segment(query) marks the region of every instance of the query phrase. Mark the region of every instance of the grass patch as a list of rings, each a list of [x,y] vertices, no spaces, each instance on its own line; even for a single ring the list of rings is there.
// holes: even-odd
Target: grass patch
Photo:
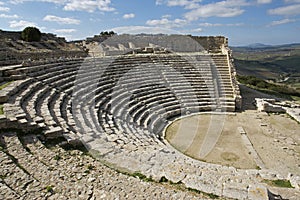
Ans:
[[[168,179],[165,177],[163,175],[159,181],[161,183],[168,182]]]
[[[209,194],[205,194],[208,196],[212,199],[219,199],[219,196],[211,193],[207,193]]]
[[[212,199],[218,199],[221,198],[217,195],[210,193],[208,193],[202,192],[196,189],[191,188],[187,188],[188,190],[188,191],[199,194],[205,194],[203,195],[207,196]]]
[[[0,115],[4,115],[3,104],[0,104]]]
[[[292,99],[297,102],[300,103],[300,97],[296,96],[291,96]]]
[[[257,166],[256,167],[257,170],[261,170],[261,167]]]
[[[14,81],[9,81],[11,82],[8,82],[4,84],[3,83],[0,87],[0,90],[4,89],[6,87],[12,83]]]
[[[61,156],[59,155],[55,155],[53,159],[58,161],[59,160],[61,159]]]
[[[202,192],[196,189],[191,188],[187,188],[189,191],[200,194]]]
[[[47,193],[54,193],[54,191],[53,186],[49,185],[45,187]]]
[[[88,171],[89,170],[91,170],[95,169],[95,166],[94,166],[90,164],[87,166]]]
[[[264,181],[263,179],[263,182],[271,186],[277,187],[292,188],[293,188],[293,187],[290,182],[289,180],[269,180],[265,179]]]
[[[136,177],[146,182],[153,182],[153,179],[151,177],[149,178],[143,174],[139,172],[135,172],[131,174],[131,176]]]
[[[8,175],[0,175],[0,179],[5,179],[7,176]]]

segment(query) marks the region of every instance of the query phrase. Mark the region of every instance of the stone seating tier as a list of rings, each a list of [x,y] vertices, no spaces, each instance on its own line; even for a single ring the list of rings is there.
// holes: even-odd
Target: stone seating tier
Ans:
[[[149,53],[144,55],[119,56],[112,58],[88,58],[83,62],[77,62],[73,61],[26,67],[20,66],[4,71],[7,76],[25,74],[27,79],[14,81],[10,87],[0,93],[10,96],[4,108],[7,117],[14,118],[23,124],[42,128],[46,137],[51,138],[66,137],[70,143],[83,140],[88,148],[97,146],[100,155],[104,156],[107,161],[133,171],[140,171],[154,178],[165,176],[174,183],[177,175],[163,174],[168,172],[167,164],[170,160],[183,166],[187,164],[194,168],[206,168],[203,163],[194,161],[179,154],[169,148],[161,137],[163,129],[173,120],[181,116],[206,111],[224,110],[230,112],[235,110],[235,102],[233,85],[231,81],[231,75],[226,56],[222,55],[211,56],[201,55],[201,59],[193,57],[188,61],[179,55],[165,54],[154,55]],[[185,180],[186,185],[203,191],[220,195],[225,195],[220,190],[209,187],[191,185],[192,181],[189,174]],[[219,174],[215,165],[208,165],[210,173]],[[157,160],[163,164],[165,171],[154,164]],[[152,168],[143,159],[149,158]],[[241,196],[228,196],[236,199]],[[133,156],[137,159],[131,163]],[[220,76],[223,79],[216,82]],[[209,178],[202,177],[205,181]],[[166,156],[166,160],[160,159]]]

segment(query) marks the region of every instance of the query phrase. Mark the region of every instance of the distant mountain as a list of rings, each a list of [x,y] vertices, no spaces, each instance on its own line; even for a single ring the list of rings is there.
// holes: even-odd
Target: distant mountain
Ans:
[[[235,60],[235,64],[238,75],[243,75],[254,76],[266,80],[271,80],[276,81],[281,84],[285,84],[296,89],[296,90],[300,92],[300,86],[299,88],[300,78],[300,43],[296,43],[292,44],[274,45],[254,44],[242,47],[230,47],[233,52],[233,56]]]
[[[245,47],[249,48],[266,48],[271,47],[271,45],[267,45],[260,43],[253,43],[255,44],[251,44]]]
[[[281,45],[268,45],[260,43],[255,43],[245,46],[234,46],[230,47],[233,48],[250,49],[259,49],[266,48],[264,49],[280,48],[296,48],[294,47],[298,48],[300,47],[300,43],[283,44]]]

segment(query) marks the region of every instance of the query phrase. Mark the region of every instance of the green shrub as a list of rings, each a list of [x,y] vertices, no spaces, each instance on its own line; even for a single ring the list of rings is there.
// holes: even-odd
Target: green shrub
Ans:
[[[41,39],[41,35],[42,35],[39,29],[35,27],[27,27],[22,31],[21,36],[24,41],[31,42],[39,42]]]
[[[102,36],[112,36],[116,34],[114,31],[108,31],[110,32],[107,31],[103,32],[103,31],[99,34]]]

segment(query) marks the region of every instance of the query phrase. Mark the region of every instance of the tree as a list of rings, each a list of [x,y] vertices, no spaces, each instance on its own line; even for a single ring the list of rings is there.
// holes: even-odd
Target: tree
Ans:
[[[22,31],[21,36],[24,41],[31,42],[35,41],[38,42],[41,40],[41,35],[42,35],[39,29],[35,27],[27,27]]]
[[[116,34],[114,31],[110,31],[110,32],[107,31],[103,32],[103,31],[99,34],[102,36],[112,36]]]

